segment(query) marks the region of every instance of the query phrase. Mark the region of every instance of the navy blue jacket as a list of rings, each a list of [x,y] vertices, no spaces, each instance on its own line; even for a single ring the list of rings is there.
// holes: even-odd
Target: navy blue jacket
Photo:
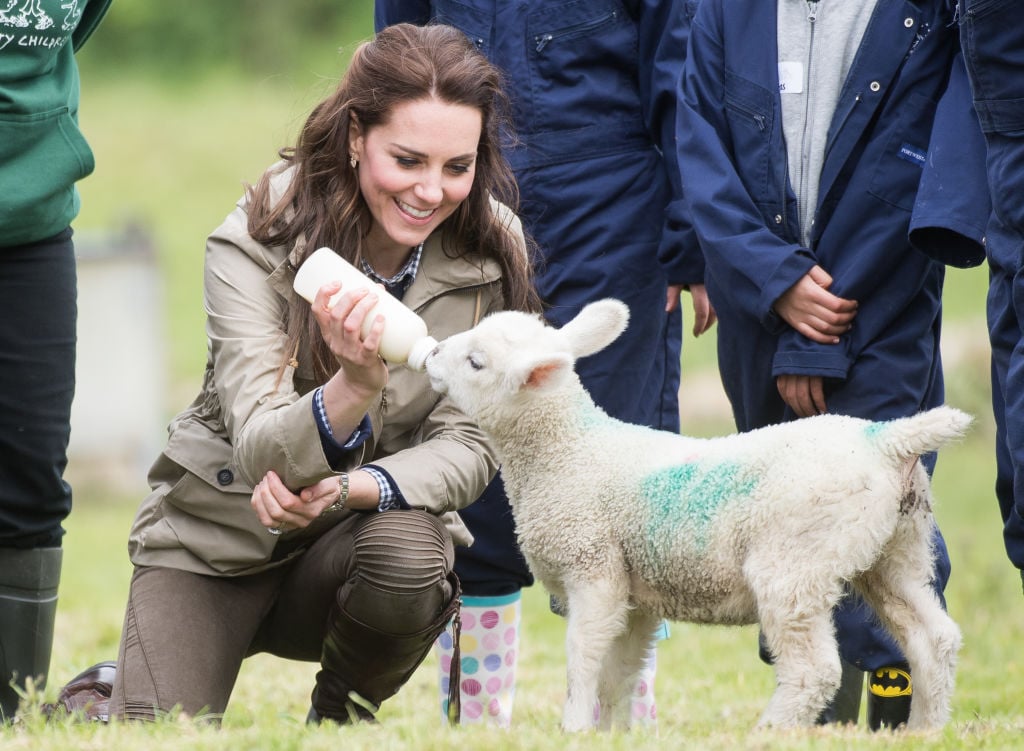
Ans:
[[[536,283],[551,321],[559,326],[574,316],[585,303],[612,295],[631,306],[631,324],[626,334],[607,351],[581,361],[578,372],[598,403],[617,418],[677,430],[678,344],[679,330],[668,331],[664,305],[666,283],[703,283],[703,258],[673,183],[679,185],[675,156],[675,89],[685,55],[688,20],[684,3],[643,0],[377,0],[375,21],[378,28],[398,22],[425,23],[433,19],[460,28],[506,75],[517,140],[505,150],[520,185],[524,226],[537,241],[544,258]]]
[[[1024,140],[1020,137],[1024,130],[1024,48],[1024,0],[961,0],[959,17],[961,38],[972,84],[975,105],[988,145],[987,167],[993,210],[987,236],[989,283],[987,314],[992,352],[992,379],[993,409],[996,422],[996,493],[1004,523],[1004,541],[1009,558],[1024,574],[1024,363],[1021,342],[1024,325],[1024,256],[1024,200]]]
[[[824,377],[829,412],[884,420],[940,404],[944,398],[939,343],[943,262],[970,265],[980,262],[987,201],[983,175],[984,145],[970,109],[965,73],[956,64],[959,46],[951,9],[944,0],[879,0],[840,94],[828,136],[809,248],[801,246],[796,197],[790,184],[781,118],[775,1],[767,0],[702,0],[692,23],[687,61],[681,86],[678,128],[681,173],[693,223],[706,254],[708,291],[719,318],[719,366],[739,430],[748,430],[794,417],[777,392],[775,378],[786,373]],[[832,293],[860,302],[852,328],[834,345],[817,344],[797,333],[773,312],[774,302],[816,263],[833,276]],[[834,613],[842,658],[868,671],[905,659],[859,600],[846,598]],[[949,575],[948,554],[936,529],[936,590],[940,597]]]
[[[678,118],[680,164],[693,222],[706,254],[708,290],[719,317],[719,363],[740,429],[749,429],[790,417],[775,389],[775,377],[786,373],[825,377],[829,411],[879,419],[908,414],[943,401],[938,339],[944,266],[936,260],[971,266],[982,260],[985,199],[983,144],[976,123],[969,139],[961,126],[970,127],[970,94],[962,68],[951,76],[960,46],[951,10],[943,0],[880,0],[839,98],[828,139],[810,248],[800,244],[796,197],[789,183],[781,120],[775,3],[761,0],[703,0],[693,21]],[[814,343],[788,326],[773,311],[774,302],[816,263],[833,276],[832,293],[860,302],[852,329],[833,346]],[[915,210],[915,244],[907,239]]]

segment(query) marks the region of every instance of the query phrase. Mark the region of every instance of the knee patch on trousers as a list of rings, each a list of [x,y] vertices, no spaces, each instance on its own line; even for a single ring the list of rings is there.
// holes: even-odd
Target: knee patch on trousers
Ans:
[[[374,515],[355,533],[353,547],[356,575],[345,584],[339,593],[339,605],[347,612],[365,624],[389,633],[402,634],[417,632],[432,623],[449,602],[454,592],[448,578],[454,562],[453,546],[449,533],[435,516],[421,511],[400,510]]]

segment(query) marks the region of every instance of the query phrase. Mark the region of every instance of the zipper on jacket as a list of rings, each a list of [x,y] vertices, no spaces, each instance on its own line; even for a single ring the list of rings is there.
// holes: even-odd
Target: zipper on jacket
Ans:
[[[754,121],[760,131],[763,132],[767,129],[767,118],[762,112],[748,105],[744,102],[736,99],[729,99],[726,106],[747,116]]]
[[[535,35],[534,40],[536,44],[536,52],[540,52],[552,41],[557,37],[566,36],[566,35],[591,30],[611,21],[617,20],[618,15],[618,11],[612,11],[602,17],[563,28],[558,29],[556,33],[547,33]]]
[[[954,21],[958,22],[961,21],[963,16],[968,16],[973,19],[980,15],[985,15],[988,11],[989,7],[997,3],[999,0],[982,0],[976,3],[969,9],[962,8],[964,0],[959,0],[956,5],[954,16]]]
[[[799,170],[797,190],[798,205],[800,209],[800,226],[798,231],[802,242],[804,236],[809,238],[811,228],[803,226],[805,213],[814,207],[807,207],[807,177],[809,157],[808,131],[811,114],[813,110],[812,105],[813,90],[812,85],[812,65],[814,57],[815,28],[818,9],[818,0],[807,0],[808,11],[809,35],[806,70],[805,103],[804,124],[800,147]]]

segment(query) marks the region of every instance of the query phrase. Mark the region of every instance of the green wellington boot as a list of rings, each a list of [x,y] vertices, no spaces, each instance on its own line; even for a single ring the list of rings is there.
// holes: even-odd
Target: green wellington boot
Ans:
[[[43,688],[50,664],[62,557],[62,548],[23,549],[0,548],[0,722],[11,722],[18,708],[20,696],[12,683],[22,691],[30,677],[38,688]]]

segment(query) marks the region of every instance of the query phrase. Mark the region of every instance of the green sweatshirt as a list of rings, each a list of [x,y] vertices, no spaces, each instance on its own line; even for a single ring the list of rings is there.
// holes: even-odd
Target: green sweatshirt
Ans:
[[[80,202],[74,183],[94,170],[93,154],[78,127],[79,79],[74,54],[97,26],[112,0],[0,0],[0,247],[23,244],[51,237],[68,227],[77,214]]]

